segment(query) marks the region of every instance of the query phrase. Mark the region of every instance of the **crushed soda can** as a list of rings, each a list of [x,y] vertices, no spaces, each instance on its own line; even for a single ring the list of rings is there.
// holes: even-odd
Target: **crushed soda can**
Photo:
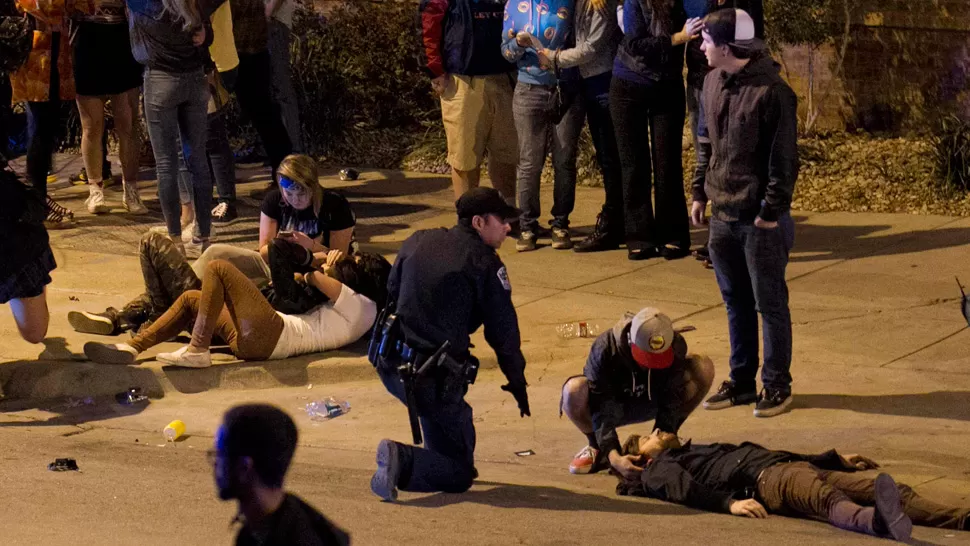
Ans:
[[[75,459],[67,458],[58,458],[47,466],[50,471],[80,471]]]
[[[358,179],[360,174],[357,170],[350,168],[346,168],[339,171],[339,176],[340,180],[345,181],[353,181]]]
[[[142,394],[142,389],[138,387],[132,387],[125,391],[116,394],[115,398],[118,403],[124,405],[129,405],[147,400],[149,398]]]

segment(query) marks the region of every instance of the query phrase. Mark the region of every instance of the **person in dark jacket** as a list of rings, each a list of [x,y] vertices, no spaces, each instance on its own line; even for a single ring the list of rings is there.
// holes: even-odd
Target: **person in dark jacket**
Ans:
[[[592,346],[583,375],[569,378],[563,386],[561,409],[587,438],[588,444],[574,458],[569,468],[573,474],[585,474],[599,471],[609,465],[622,475],[632,477],[642,471],[633,457],[623,457],[616,429],[620,426],[652,420],[662,442],[676,442],[676,434],[682,424],[709,391],[714,377],[713,362],[707,357],[687,354],[687,344],[682,336],[675,332],[669,318],[654,308],[647,307],[633,317],[621,320],[610,330],[597,337]]]
[[[432,89],[440,98],[448,149],[448,162],[452,169],[453,188],[456,200],[469,190],[478,187],[485,150],[489,156],[488,172],[493,186],[499,190],[508,203],[514,203],[516,198],[516,166],[518,159],[517,137],[512,111],[515,66],[503,58],[501,49],[505,0],[420,0],[417,20],[418,32],[421,42],[420,59],[423,70],[431,80]]]
[[[399,488],[403,491],[465,493],[478,474],[474,466],[475,432],[471,408],[464,397],[477,372],[478,362],[470,352],[470,335],[484,325],[485,340],[494,350],[501,370],[509,382],[501,388],[514,396],[522,417],[531,416],[517,316],[511,298],[511,286],[506,269],[496,252],[510,231],[509,220],[521,212],[507,204],[495,188],[478,188],[470,190],[456,202],[459,224],[451,229],[431,229],[414,232],[401,246],[387,283],[389,301],[397,302],[393,310],[400,325],[400,334],[393,339],[379,338],[377,343],[397,347],[372,361],[387,391],[407,405],[409,397],[399,368],[403,365],[423,366],[446,341],[451,345],[441,355],[452,365],[435,367],[411,381],[414,408],[424,433],[424,448],[384,439],[377,445],[377,470],[371,480],[371,490],[385,501],[395,501]],[[380,322],[373,334],[381,336]]]
[[[683,446],[664,448],[654,438],[631,435],[623,445],[623,454],[645,460],[645,470],[634,480],[621,480],[617,487],[617,494],[651,497],[704,510],[754,518],[764,518],[770,513],[825,521],[843,529],[901,540],[909,539],[913,524],[949,529],[970,530],[970,507],[947,506],[921,497],[909,486],[895,483],[888,474],[871,475],[857,472],[880,468],[877,463],[861,455],[841,455],[833,449],[821,454],[807,455],[767,449],[754,443],[705,445],[688,442]]]
[[[710,159],[711,148],[701,103],[701,96],[704,79],[711,69],[701,48],[702,40],[693,40],[687,44],[686,53],[687,79],[687,106],[695,154],[695,168],[692,174],[692,185],[703,185]],[[751,15],[755,25],[756,38],[764,39],[764,31],[763,0],[682,0],[688,18],[703,18],[708,14],[721,9],[743,9]],[[712,268],[706,244],[694,252],[697,259],[704,262],[705,267]]]
[[[238,520],[242,522],[236,541],[237,546],[345,546],[350,544],[349,536],[299,497],[286,492],[283,487],[284,479],[297,445],[298,432],[291,417],[277,407],[263,404],[250,404],[233,407],[225,415],[214,439],[214,449],[210,452],[215,480],[220,500],[237,500],[239,508]]]
[[[702,47],[713,70],[705,80],[703,102],[712,148],[712,160],[703,186],[694,185],[691,215],[694,225],[703,225],[707,201],[711,201],[712,213],[708,246],[715,273],[727,309],[731,347],[731,376],[705,404],[706,409],[717,409],[756,402],[755,417],[770,417],[785,412],[791,403],[792,330],[785,271],[794,241],[794,223],[789,212],[798,171],[796,95],[780,76],[780,68],[764,49],[763,42],[757,38],[753,18],[742,10],[720,10],[706,16]],[[759,367],[758,312],[762,318],[764,347],[763,392],[756,396],[756,375]]]
[[[610,105],[622,169],[625,236],[630,260],[640,260],[663,256],[668,259],[682,258],[690,253],[690,232],[684,197],[681,146],[685,112],[685,93],[683,77],[684,45],[698,36],[701,24],[699,19],[687,19],[682,0],[626,0],[623,8],[624,36],[617,53],[610,93]],[[651,200],[651,184],[655,189],[655,210]]]

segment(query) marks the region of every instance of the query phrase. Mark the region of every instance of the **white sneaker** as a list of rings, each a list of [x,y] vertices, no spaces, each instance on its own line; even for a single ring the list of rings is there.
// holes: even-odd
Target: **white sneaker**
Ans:
[[[199,230],[198,223],[194,220],[189,224],[182,227],[181,239],[183,243],[187,245],[191,243],[194,237],[198,237]]]
[[[188,352],[188,346],[185,346],[171,353],[161,353],[156,356],[156,360],[165,364],[181,367],[194,368],[206,368],[211,366],[211,354],[208,350],[201,353]]]
[[[136,183],[129,184],[126,180],[123,183],[123,206],[126,211],[132,214],[144,214],[148,212],[139,195]]]
[[[95,342],[89,342],[84,345],[84,353],[91,361],[102,364],[121,365],[126,365],[135,364],[135,360],[138,354],[137,350],[131,346],[125,343],[117,344],[111,344]]]
[[[89,187],[89,197],[85,202],[88,212],[92,214],[100,214],[108,212],[110,208],[106,203],[103,188],[97,186],[92,183]]]

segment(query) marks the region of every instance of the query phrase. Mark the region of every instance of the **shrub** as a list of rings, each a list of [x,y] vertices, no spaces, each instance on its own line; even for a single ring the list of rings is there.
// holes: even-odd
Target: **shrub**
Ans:
[[[937,177],[943,191],[951,194],[955,191],[964,192],[970,190],[970,122],[955,116],[948,116],[942,120],[940,129],[931,141],[933,146]]]

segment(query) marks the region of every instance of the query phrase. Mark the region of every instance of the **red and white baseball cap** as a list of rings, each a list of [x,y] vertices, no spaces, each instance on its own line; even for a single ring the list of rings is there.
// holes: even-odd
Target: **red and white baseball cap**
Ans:
[[[649,307],[643,309],[632,318],[630,330],[631,350],[633,358],[643,369],[664,369],[671,366],[674,359],[673,347],[674,331],[670,318],[655,308]]]

